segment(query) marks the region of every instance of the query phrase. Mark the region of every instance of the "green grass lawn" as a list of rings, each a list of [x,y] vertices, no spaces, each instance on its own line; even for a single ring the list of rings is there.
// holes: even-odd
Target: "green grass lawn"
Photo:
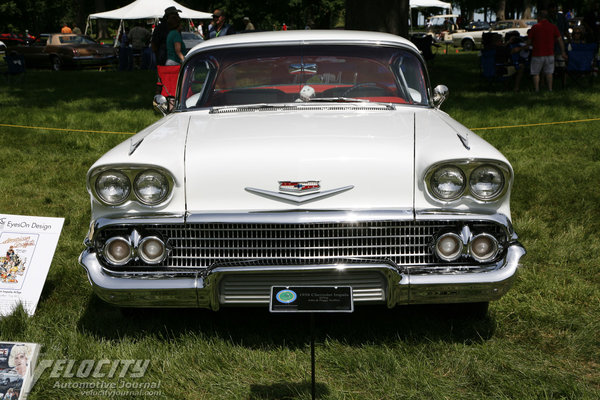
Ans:
[[[0,168],[0,213],[65,217],[62,234],[35,317],[29,318],[21,311],[0,320],[0,340],[43,343],[41,360],[111,360],[151,360],[142,378],[56,378],[48,371],[42,375],[31,395],[31,399],[102,399],[107,397],[66,385],[94,382],[157,383],[160,387],[151,393],[129,393],[116,398],[215,399],[310,399],[309,325],[307,316],[272,316],[265,310],[227,310],[217,313],[201,310],[146,310],[126,315],[94,297],[83,269],[76,263],[89,222],[89,198],[85,188],[85,175],[90,165],[106,151],[127,138],[127,134],[60,131],[2,126],[11,125],[132,133],[161,118],[151,110],[155,76],[148,72],[29,71],[23,81],[0,85],[0,143],[4,151]],[[360,309],[349,315],[317,317],[317,393],[323,399],[600,399],[600,121],[476,131],[505,154],[515,169],[512,209],[515,228],[528,252],[515,285],[504,298],[491,304],[487,319],[473,320],[451,316],[444,307],[402,307],[394,310]],[[438,54],[430,67],[432,84],[446,84],[452,93],[442,109],[469,128],[532,124],[600,118],[598,88],[558,88],[554,93],[533,93],[525,76],[522,93],[483,91],[476,53]]]

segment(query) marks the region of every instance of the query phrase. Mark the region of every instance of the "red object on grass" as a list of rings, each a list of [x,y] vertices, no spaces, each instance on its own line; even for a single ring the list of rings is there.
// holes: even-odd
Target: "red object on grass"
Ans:
[[[164,66],[158,65],[157,70],[159,79],[157,84],[162,86],[161,94],[166,97],[175,97],[177,84],[178,75],[180,70],[180,65],[170,66]]]

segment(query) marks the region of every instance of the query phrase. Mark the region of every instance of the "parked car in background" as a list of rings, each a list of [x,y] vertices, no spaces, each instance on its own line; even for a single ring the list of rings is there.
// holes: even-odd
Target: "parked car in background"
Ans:
[[[114,48],[112,46],[102,45],[87,36],[72,34],[66,34],[57,33],[53,34],[42,34],[33,42],[29,44],[20,44],[11,49],[11,50],[24,56],[26,67],[49,67],[56,71],[60,70],[67,67],[75,67],[79,68],[89,66],[99,67],[113,64],[116,60]]]
[[[4,33],[0,35],[0,40],[6,45],[4,46],[10,47],[22,44],[27,44],[32,43],[36,38],[27,34],[27,35],[11,33]]]
[[[518,31],[521,36],[526,36],[528,30],[538,22],[534,19],[524,19],[522,20],[511,20],[499,21],[492,24],[490,30],[486,31],[482,30],[476,31],[471,31],[459,33],[454,33],[452,36],[452,42],[455,47],[461,47],[468,51],[478,48],[481,48],[482,44],[482,37],[485,32],[493,32],[498,33],[504,37],[507,32],[514,31]]]
[[[483,21],[472,21],[465,26],[465,30],[468,31],[474,31],[489,30],[491,25],[487,22]]]
[[[0,369],[0,384],[4,386],[7,386],[13,383],[23,379],[17,372],[15,369],[5,368],[7,369]]]
[[[191,49],[198,44],[203,42],[204,40],[200,34],[193,32],[181,32],[182,38],[185,45],[186,49],[190,50]]]
[[[181,68],[173,112],[106,153],[87,172],[87,186],[91,199],[91,225],[80,260],[97,295],[108,303],[129,307],[198,307],[216,310],[228,306],[268,306],[272,286],[351,286],[355,305],[377,304],[389,307],[405,304],[442,303],[472,303],[477,310],[486,310],[488,302],[504,295],[512,284],[523,250],[512,227],[510,209],[513,169],[503,154],[438,108],[449,92],[445,86],[430,87],[426,65],[416,46],[399,36],[374,32],[299,30],[233,35],[206,41],[188,53]],[[162,113],[169,108],[165,97],[154,97]]]

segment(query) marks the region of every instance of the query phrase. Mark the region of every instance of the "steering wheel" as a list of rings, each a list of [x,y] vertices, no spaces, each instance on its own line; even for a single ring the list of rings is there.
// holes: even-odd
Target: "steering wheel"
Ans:
[[[342,97],[353,97],[348,95],[353,92],[364,88],[375,88],[383,90],[385,95],[389,95],[390,93],[389,87],[381,83],[377,82],[364,82],[366,83],[361,83],[354,85],[346,90],[347,91],[343,92]],[[367,97],[369,96],[365,96],[363,97]]]

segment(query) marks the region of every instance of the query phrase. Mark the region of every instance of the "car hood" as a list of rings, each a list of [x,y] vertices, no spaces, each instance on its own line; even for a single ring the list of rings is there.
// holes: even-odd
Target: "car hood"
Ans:
[[[185,156],[186,198],[188,212],[225,211],[273,211],[295,209],[412,209],[414,184],[414,109],[389,110],[383,107],[379,110],[349,106],[350,111],[341,106],[339,111],[325,110],[232,112],[219,114],[195,113],[190,119]],[[320,193],[345,188],[331,195],[298,202],[277,197],[280,181],[300,182],[319,181]]]

